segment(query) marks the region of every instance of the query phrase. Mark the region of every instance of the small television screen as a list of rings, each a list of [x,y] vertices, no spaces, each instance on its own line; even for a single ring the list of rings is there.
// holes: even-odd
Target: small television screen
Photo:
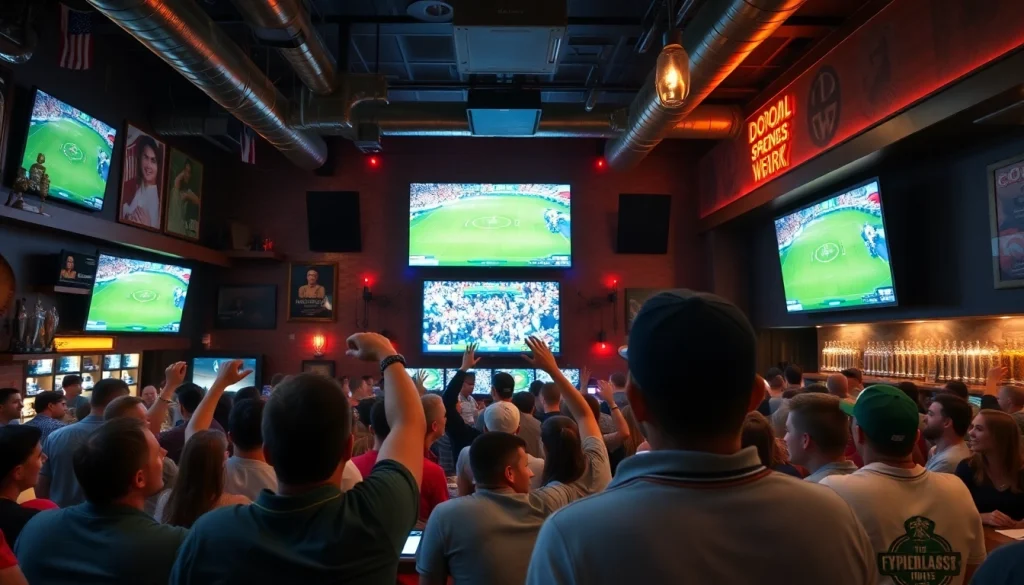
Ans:
[[[243,360],[243,368],[252,372],[242,380],[226,388],[226,392],[233,392],[249,386],[256,386],[257,376],[258,359],[254,357],[238,357],[193,357],[190,369],[192,382],[208,390],[214,382],[219,372],[220,366],[232,360],[239,359]]]
[[[99,258],[96,277],[87,318],[86,331],[101,331],[135,333],[178,333],[190,281],[191,269],[175,265],[131,259],[101,254]]]
[[[560,267],[571,267],[570,185],[562,184],[479,184],[457,183],[415,183],[410,185],[409,265],[415,266]]]
[[[102,210],[117,130],[80,110],[37,89],[32,109],[30,126],[21,165],[30,172],[40,153],[45,157],[43,164],[50,179],[49,197],[92,210]]]
[[[545,281],[425,281],[423,292],[423,313],[422,348],[424,353],[461,353],[469,343],[477,343],[480,353],[520,353],[527,350],[524,339],[528,336],[535,336],[545,341],[554,354],[560,352],[560,300],[558,283]]]
[[[100,369],[101,360],[101,356],[96,355],[94,356],[83,356],[82,361],[82,369],[81,371],[85,372],[96,371]]]
[[[406,368],[407,373],[413,378],[419,373],[422,372],[424,376],[423,384],[425,389],[432,392],[437,391],[443,391],[445,386],[444,379],[444,370],[440,368]]]
[[[39,380],[38,378],[30,377],[25,379],[25,388],[26,392],[25,396],[29,397],[38,395],[41,392],[45,390],[40,387]]]
[[[65,250],[62,250],[58,258],[59,269],[57,281],[57,286],[76,290],[68,292],[86,291],[92,287],[96,273],[97,259],[94,255],[82,254]]]
[[[37,360],[28,360],[28,376],[48,375],[53,373],[53,359],[41,359]]]
[[[490,394],[492,371],[489,369],[474,369],[469,371],[475,374],[475,380],[473,394],[482,395]],[[459,369],[447,369],[445,372],[446,383],[451,380]]]
[[[103,363],[103,369],[106,370],[118,369],[121,368],[122,359],[121,354],[109,354],[104,356]]]
[[[775,220],[775,227],[788,312],[811,312],[897,305],[878,180],[874,179]]]
[[[136,368],[139,366],[139,362],[140,354],[136,353],[130,354],[123,354],[122,367],[125,368]]]
[[[62,356],[57,359],[57,373],[64,374],[81,372],[81,356]]]
[[[580,370],[573,368],[563,368],[560,369],[562,373],[574,387],[579,387],[580,375]],[[542,370],[538,369],[536,372],[536,379],[545,382],[551,382],[553,381],[549,375]]]
[[[523,368],[524,369],[495,369],[494,372],[504,372],[510,374],[513,378],[515,382],[514,391],[516,392],[529,390],[529,386],[536,378],[535,370]]]

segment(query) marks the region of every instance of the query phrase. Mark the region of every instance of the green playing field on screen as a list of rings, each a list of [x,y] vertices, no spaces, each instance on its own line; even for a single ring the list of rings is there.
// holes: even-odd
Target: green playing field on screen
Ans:
[[[44,155],[46,172],[50,178],[49,197],[93,210],[102,209],[113,149],[117,131],[112,127],[94,118],[88,114],[37,89],[22,161],[23,168],[29,171],[40,153]]]
[[[97,273],[87,318],[86,331],[153,333],[178,333],[191,275],[191,269],[173,265],[117,257],[101,254],[97,266]]]
[[[775,220],[775,225],[788,312],[808,312],[895,305],[896,301],[887,235],[884,224],[878,180],[874,180]]]
[[[409,266],[565,267],[571,267],[571,237],[570,186],[559,184],[494,184],[417,183],[410,185],[410,227]]]

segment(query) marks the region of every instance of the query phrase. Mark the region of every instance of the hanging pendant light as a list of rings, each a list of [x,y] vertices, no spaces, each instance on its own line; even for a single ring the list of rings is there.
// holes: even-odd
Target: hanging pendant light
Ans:
[[[656,88],[660,101],[665,107],[674,108],[680,107],[690,92],[690,60],[688,54],[681,44],[681,33],[677,30],[671,30],[667,36],[667,41],[657,58],[656,71]]]

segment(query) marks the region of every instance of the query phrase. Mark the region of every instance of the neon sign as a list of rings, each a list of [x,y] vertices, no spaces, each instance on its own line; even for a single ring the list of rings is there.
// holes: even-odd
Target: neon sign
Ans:
[[[795,110],[795,99],[790,95],[785,95],[759,113],[752,121],[748,122],[748,138],[752,170],[756,181],[760,182],[779,174],[790,166],[791,156],[792,124],[791,120]]]

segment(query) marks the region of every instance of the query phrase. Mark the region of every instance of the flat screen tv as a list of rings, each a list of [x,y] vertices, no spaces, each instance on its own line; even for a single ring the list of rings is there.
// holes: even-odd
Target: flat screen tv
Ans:
[[[178,333],[190,281],[191,269],[175,265],[126,258],[101,254],[97,264],[97,271],[87,318],[86,331],[96,331],[138,333]]]
[[[897,302],[878,179],[874,179],[774,220],[787,308],[788,312],[836,311],[869,307],[894,306]]]
[[[216,379],[221,365],[233,360],[239,359],[243,361],[243,369],[253,371],[242,380],[226,388],[226,392],[233,392],[249,386],[255,386],[260,377],[259,369],[261,358],[256,356],[232,356],[224,355],[222,356],[196,356],[192,358],[189,370],[192,382],[208,390]]]
[[[418,373],[422,372],[424,376],[423,384],[425,389],[429,392],[438,392],[443,391],[445,386],[444,369],[440,368],[406,368],[407,373],[414,379]]]
[[[479,184],[457,183],[413,183],[410,187],[409,266],[565,267],[571,267],[571,239],[570,186],[563,184]]]
[[[491,387],[492,370],[476,368],[468,371],[475,373],[475,380],[473,392],[474,395],[486,395],[490,393]],[[458,369],[446,369],[445,374],[446,384],[452,380]]]
[[[579,387],[580,377],[580,370],[573,368],[563,368],[560,369],[562,373],[574,387]],[[551,382],[553,381],[549,375],[542,370],[538,369],[536,372],[536,379],[543,382]]]
[[[534,369],[520,368],[514,369],[495,369],[494,372],[504,372],[510,374],[513,378],[515,382],[514,391],[516,392],[529,390],[529,386],[536,378],[536,373]]]
[[[44,155],[46,171],[50,178],[49,197],[92,210],[102,210],[117,130],[86,113],[37,89],[35,93],[28,134],[24,148],[21,166],[29,171],[40,153]]]
[[[535,336],[545,341],[554,354],[560,352],[560,299],[558,282],[548,281],[425,281],[423,288],[422,348],[424,353],[460,353],[470,343],[477,343],[480,353],[520,353],[526,351],[525,337]]]

